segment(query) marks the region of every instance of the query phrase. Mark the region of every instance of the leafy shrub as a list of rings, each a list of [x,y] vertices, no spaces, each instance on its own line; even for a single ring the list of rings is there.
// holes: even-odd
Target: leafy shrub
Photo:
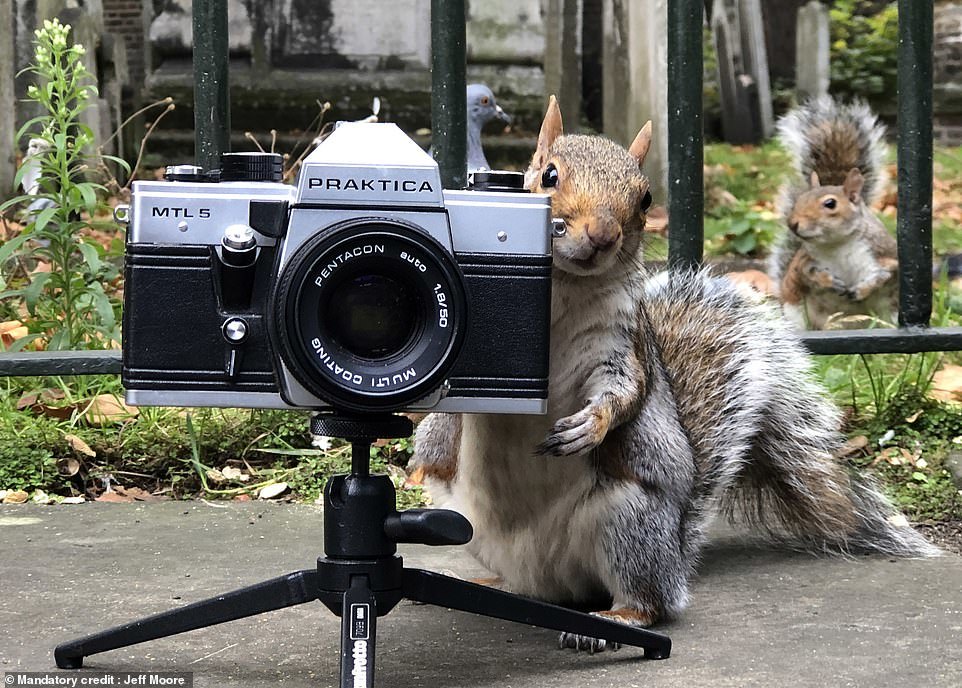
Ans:
[[[0,266],[11,262],[14,267],[3,274],[4,289],[0,298],[22,302],[32,318],[28,323],[34,338],[45,337],[47,349],[107,348],[119,339],[119,303],[104,287],[119,277],[119,266],[107,258],[105,247],[81,234],[106,207],[97,194],[106,190],[102,185],[84,180],[92,160],[93,132],[79,119],[97,93],[92,77],[83,65],[84,46],[69,44],[70,25],[61,25],[55,18],[36,31],[34,63],[26,70],[38,79],[28,87],[27,97],[41,108],[43,114],[28,121],[17,134],[17,140],[29,137],[38,151],[29,161],[39,167],[39,188],[37,194],[15,197],[0,206],[0,213],[18,204],[33,202],[24,230],[0,247]],[[33,166],[25,163],[17,173],[17,185]],[[116,163],[126,167],[122,160],[111,158]],[[43,264],[48,269],[31,269]]]
[[[860,97],[874,102],[893,98],[897,87],[898,20],[897,3],[889,2],[880,8],[879,3],[868,0],[837,0],[830,11],[831,25],[831,87],[833,92],[844,97]]]

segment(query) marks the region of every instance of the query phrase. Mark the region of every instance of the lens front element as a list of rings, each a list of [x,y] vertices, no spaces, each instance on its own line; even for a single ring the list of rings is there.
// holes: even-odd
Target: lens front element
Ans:
[[[331,294],[320,314],[322,325],[334,342],[356,357],[373,360],[395,356],[412,340],[422,319],[422,307],[417,292],[402,281],[382,274],[365,273],[345,280],[331,290]]]
[[[392,220],[357,218],[322,230],[294,253],[278,280],[273,302],[274,330],[280,354],[291,374],[310,392],[333,406],[356,411],[396,410],[433,392],[443,381],[458,352],[465,328],[465,298],[460,270],[449,252],[421,229]]]

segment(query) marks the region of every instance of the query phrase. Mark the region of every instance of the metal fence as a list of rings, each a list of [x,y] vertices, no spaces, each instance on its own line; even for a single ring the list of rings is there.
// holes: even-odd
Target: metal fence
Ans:
[[[898,111],[898,235],[900,274],[900,328],[812,332],[803,335],[804,343],[815,354],[892,353],[962,350],[962,328],[929,328],[932,308],[932,211],[933,155],[932,126],[933,0],[899,0]],[[672,226],[669,237],[669,265],[678,269],[701,264],[704,241],[703,150],[702,113],[704,0],[668,0],[669,211]],[[459,188],[465,185],[466,136],[465,69],[465,0],[432,0],[432,119],[433,143],[445,188]],[[195,134],[197,165],[213,168],[228,145],[230,119],[228,93],[227,0],[195,0],[193,7],[195,102]],[[85,351],[81,352],[29,352],[0,354],[0,376],[91,374],[119,374],[121,367],[120,351]]]

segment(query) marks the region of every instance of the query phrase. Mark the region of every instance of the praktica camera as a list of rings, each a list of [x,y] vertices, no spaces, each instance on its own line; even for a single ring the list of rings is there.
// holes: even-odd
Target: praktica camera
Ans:
[[[123,341],[123,377],[128,403],[143,405],[334,409],[352,412],[434,411],[494,413],[544,413],[547,395],[552,223],[549,198],[523,191],[519,173],[477,172],[467,190],[443,190],[436,162],[393,124],[343,123],[305,159],[295,187],[281,183],[281,156],[255,153],[224,154],[218,171],[210,172],[191,166],[168,166],[164,181],[135,181],[130,206],[117,211],[128,226]]]

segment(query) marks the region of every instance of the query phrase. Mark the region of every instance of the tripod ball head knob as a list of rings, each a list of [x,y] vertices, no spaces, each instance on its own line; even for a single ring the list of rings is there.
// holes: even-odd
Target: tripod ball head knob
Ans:
[[[443,509],[411,509],[390,515],[385,519],[384,530],[387,537],[394,542],[413,543],[431,545],[460,545],[468,543],[473,535],[473,529],[469,521],[462,515],[454,511]]]

